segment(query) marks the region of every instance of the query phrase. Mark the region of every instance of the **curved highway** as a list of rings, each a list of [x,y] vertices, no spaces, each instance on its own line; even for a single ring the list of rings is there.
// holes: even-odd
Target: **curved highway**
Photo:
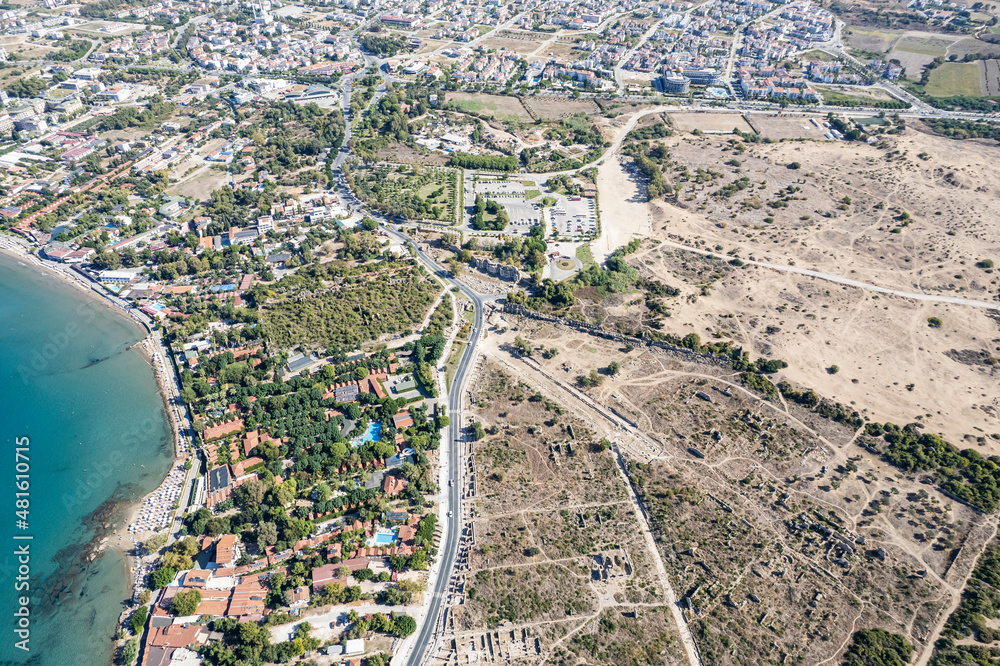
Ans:
[[[457,554],[462,522],[461,498],[462,492],[462,462],[459,458],[459,444],[461,440],[463,427],[462,406],[466,380],[476,354],[476,349],[484,324],[484,298],[438,265],[434,260],[419,249],[410,237],[385,225],[384,230],[390,235],[410,245],[414,250],[418,259],[447,284],[457,287],[474,303],[475,317],[468,344],[463,352],[447,396],[447,405],[450,422],[444,444],[447,446],[449,483],[442,507],[447,511],[444,518],[443,535],[439,550],[440,566],[431,595],[429,608],[410,653],[404,663],[408,666],[417,666],[422,662],[435,631],[446,596]]]

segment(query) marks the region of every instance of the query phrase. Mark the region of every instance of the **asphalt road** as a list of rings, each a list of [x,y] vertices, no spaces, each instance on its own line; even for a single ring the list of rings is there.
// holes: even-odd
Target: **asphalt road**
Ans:
[[[462,404],[466,381],[476,355],[476,350],[484,325],[484,298],[464,284],[454,278],[418,248],[407,235],[386,227],[387,233],[410,244],[415,249],[418,259],[448,284],[459,288],[472,302],[475,308],[475,318],[469,341],[458,364],[447,399],[448,414],[450,421],[446,439],[449,463],[447,472],[450,483],[447,489],[445,508],[453,513],[452,517],[445,516],[442,540],[439,551],[441,559],[440,568],[431,595],[430,606],[405,664],[409,666],[417,666],[422,662],[437,625],[455,562],[462,523],[461,514],[461,476],[462,466],[459,457],[459,443],[462,437],[463,427]]]

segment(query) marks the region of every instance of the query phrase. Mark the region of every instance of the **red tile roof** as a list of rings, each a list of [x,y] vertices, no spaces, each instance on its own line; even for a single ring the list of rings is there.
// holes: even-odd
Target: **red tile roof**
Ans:
[[[404,491],[408,485],[406,480],[401,477],[386,474],[384,478],[383,487],[383,492],[390,496],[396,495]]]
[[[237,536],[230,534],[220,536],[216,545],[216,550],[215,561],[218,565],[223,566],[228,565],[233,563],[235,558],[235,552],[237,541]]]

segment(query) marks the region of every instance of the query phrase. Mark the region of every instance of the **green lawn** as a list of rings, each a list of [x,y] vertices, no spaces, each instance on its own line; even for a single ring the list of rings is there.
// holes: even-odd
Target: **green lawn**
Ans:
[[[946,54],[947,47],[954,41],[929,37],[905,37],[898,42],[894,48],[896,50],[913,53],[935,56],[942,56]]]
[[[576,258],[583,262],[583,270],[585,270],[596,263],[593,257],[591,249],[588,244],[584,243],[579,246],[576,250]]]
[[[822,51],[815,49],[807,51],[801,54],[798,58],[804,60],[828,60],[832,57],[830,55]]]
[[[932,72],[928,83],[925,89],[927,94],[935,96],[981,96],[980,79],[980,71],[978,63],[965,63],[949,62],[941,65]]]
[[[529,201],[541,196],[541,191],[536,189],[530,189],[525,191],[525,199]]]
[[[465,344],[460,341],[456,340],[452,347],[450,354],[445,366],[445,376],[446,390],[450,391],[453,379],[456,372],[460,360],[465,348]]]

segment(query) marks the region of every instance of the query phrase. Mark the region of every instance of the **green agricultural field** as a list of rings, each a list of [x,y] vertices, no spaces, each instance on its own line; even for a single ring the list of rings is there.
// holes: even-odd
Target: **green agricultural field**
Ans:
[[[446,97],[445,108],[466,112],[507,121],[533,122],[534,120],[517,97],[485,94],[476,94],[461,92],[449,92]]]
[[[852,26],[847,31],[845,36],[847,45],[854,49],[859,49],[878,52],[884,52],[901,33],[893,31],[883,31],[872,29],[865,29]]]
[[[943,64],[934,70],[925,89],[927,94],[935,96],[969,96],[973,97],[981,95],[979,64],[975,62],[971,63],[954,63],[950,62]]]

